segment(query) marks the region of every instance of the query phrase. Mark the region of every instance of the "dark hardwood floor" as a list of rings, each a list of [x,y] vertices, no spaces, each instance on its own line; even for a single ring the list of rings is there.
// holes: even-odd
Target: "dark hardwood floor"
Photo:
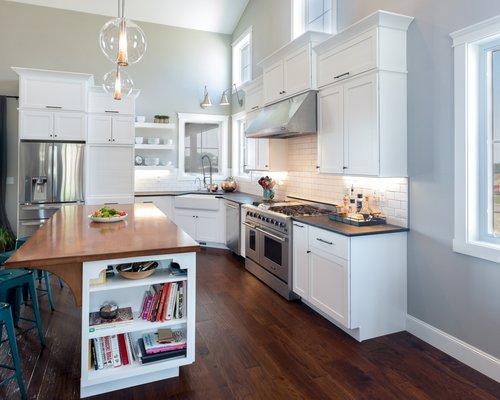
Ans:
[[[94,397],[92,399],[354,399],[500,399],[500,385],[407,333],[401,333],[359,343],[299,302],[287,302],[245,271],[240,260],[224,251],[208,250],[201,253],[198,259],[197,300],[196,363],[181,369],[180,377]],[[80,316],[67,287],[61,290],[54,281],[53,287],[57,311],[49,313],[46,298],[42,298],[43,320],[47,338],[47,348],[41,352],[34,330],[19,338],[20,349],[25,379],[31,399],[78,399],[80,368]],[[20,399],[16,383],[0,388],[0,399]],[[0,363],[8,360],[7,347],[3,344],[0,355]],[[7,375],[0,370],[0,380]]]

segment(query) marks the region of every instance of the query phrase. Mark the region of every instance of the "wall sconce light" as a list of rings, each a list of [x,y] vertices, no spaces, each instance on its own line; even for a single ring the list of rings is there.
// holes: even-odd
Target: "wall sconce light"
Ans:
[[[212,106],[212,102],[211,102],[207,88],[207,86],[205,86],[204,93],[204,98],[200,106],[205,109]]]

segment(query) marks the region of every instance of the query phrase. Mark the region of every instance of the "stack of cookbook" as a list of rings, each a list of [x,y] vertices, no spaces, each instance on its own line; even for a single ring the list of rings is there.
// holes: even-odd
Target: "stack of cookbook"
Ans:
[[[160,329],[155,333],[144,333],[138,342],[141,361],[143,364],[182,356],[186,356],[186,349],[187,345],[186,340],[186,333],[185,329]]]
[[[144,320],[152,322],[165,321],[173,319],[180,319],[185,317],[185,282],[176,282],[172,283],[153,285],[146,291],[139,316]]]

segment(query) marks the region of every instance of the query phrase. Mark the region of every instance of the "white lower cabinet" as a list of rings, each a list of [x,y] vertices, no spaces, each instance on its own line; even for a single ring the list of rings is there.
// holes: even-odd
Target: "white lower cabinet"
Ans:
[[[151,203],[155,205],[159,209],[168,217],[172,220],[174,219],[172,207],[172,202],[173,196],[164,196],[158,195],[160,196],[135,196],[135,203]]]
[[[193,212],[185,211],[175,211],[175,223],[185,232],[190,236],[195,239],[196,239],[197,224],[196,217]]]
[[[349,237],[294,221],[293,226],[293,276],[293,290],[307,304],[359,341],[404,330],[406,321],[406,232]]]
[[[192,209],[178,208],[174,207],[174,220],[177,225],[188,234],[202,245],[211,244],[220,244],[222,248],[225,241],[225,208],[220,206],[218,210],[213,211],[198,209]]]

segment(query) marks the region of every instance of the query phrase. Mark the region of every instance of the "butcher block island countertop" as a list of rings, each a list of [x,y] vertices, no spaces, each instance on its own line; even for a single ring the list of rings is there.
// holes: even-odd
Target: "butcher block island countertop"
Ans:
[[[200,248],[196,242],[167,217],[153,204],[132,204],[128,205],[118,205],[114,207],[128,213],[128,218],[123,221],[111,223],[94,223],[87,217],[101,206],[72,205],[63,207],[26,242],[5,264],[7,268],[20,267],[37,267],[99,260],[147,255],[189,252],[197,252]]]
[[[127,220],[111,223],[97,223],[90,220],[88,216],[101,207],[80,205],[64,206],[27,241],[6,263],[6,268],[26,268],[47,270],[62,278],[72,291],[77,305],[81,307],[81,369],[80,394],[82,398],[160,380],[171,378],[179,375],[179,368],[195,362],[196,280],[196,253],[201,249],[195,241],[152,204],[116,205],[115,207],[128,213]],[[168,328],[184,332],[185,349],[174,354],[162,353],[153,360],[141,350],[140,344],[144,335]],[[154,286],[155,291],[174,295],[169,302],[176,311],[176,316],[156,318],[159,302],[153,319],[143,317],[144,298]],[[132,312],[131,318],[122,324],[101,325],[89,317],[95,313],[107,302],[114,302],[121,308],[130,308]],[[105,277],[105,272],[110,265],[116,271],[117,264],[156,261],[157,267],[152,275],[136,280],[127,279],[116,272]],[[106,344],[119,340],[124,343],[119,352],[113,352],[112,367],[104,358],[109,354],[95,349],[103,349]],[[173,268],[175,262],[181,270]]]

